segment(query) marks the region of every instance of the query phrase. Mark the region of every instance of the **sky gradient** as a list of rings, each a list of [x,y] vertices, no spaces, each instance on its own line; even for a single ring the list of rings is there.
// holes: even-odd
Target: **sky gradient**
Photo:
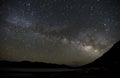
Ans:
[[[103,55],[106,52],[119,40],[120,40],[120,5],[119,7],[120,1],[118,0],[5,0],[1,0],[0,11],[0,60],[21,61],[27,60],[28,61],[33,61],[42,62],[53,63],[71,65],[83,65],[91,62]]]

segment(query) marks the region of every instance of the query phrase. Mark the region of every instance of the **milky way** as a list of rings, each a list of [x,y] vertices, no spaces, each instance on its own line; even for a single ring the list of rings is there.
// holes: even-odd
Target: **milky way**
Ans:
[[[119,33],[120,35],[120,7],[119,5],[120,1],[118,0],[5,0],[1,0],[0,3],[0,56],[0,60],[18,61],[22,61],[43,62],[60,64],[73,65],[82,65],[87,64],[94,61],[95,60],[100,57],[112,47],[120,38]]]

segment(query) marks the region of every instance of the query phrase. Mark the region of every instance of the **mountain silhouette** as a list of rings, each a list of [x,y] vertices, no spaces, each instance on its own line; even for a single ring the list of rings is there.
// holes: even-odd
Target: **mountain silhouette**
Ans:
[[[0,61],[0,67],[17,67],[32,68],[76,68],[76,69],[80,68],[81,70],[81,68],[92,67],[119,67],[120,65],[120,41],[118,42],[107,52],[101,57],[95,61],[89,64],[79,67],[73,67],[65,65],[60,65],[48,63],[38,62],[23,61],[19,62],[7,61],[6,60]]]
[[[120,41],[118,42],[107,52],[101,57],[95,61],[89,64],[79,67],[72,67],[64,65],[50,64],[49,63],[35,62],[24,61],[20,62],[4,61],[5,60],[1,61],[0,62],[0,68],[4,68],[8,67],[9,69],[9,67],[14,68],[41,68],[45,69],[43,68],[70,68],[75,69],[74,71],[62,72],[63,71],[59,72],[49,72],[45,73],[39,72],[40,73],[36,72],[38,73],[32,72],[34,73],[30,72],[24,72],[24,73],[23,75],[23,72],[14,72],[12,75],[11,72],[9,72],[5,71],[7,72],[0,71],[0,76],[1,78],[5,77],[3,78],[9,77],[16,78],[16,77],[18,78],[19,76],[23,78],[29,77],[29,75],[27,76],[25,76],[25,74],[35,74],[32,76],[30,75],[30,78],[34,78],[34,75],[38,77],[38,78],[43,77],[47,78],[51,78],[55,77],[60,78],[62,77],[63,78],[75,77],[76,78],[106,78],[104,77],[109,78],[120,78],[119,72],[120,68],[119,65],[120,67]],[[17,77],[17,74],[21,74],[19,75]]]
[[[85,65],[85,67],[90,66],[98,66],[96,67],[100,66],[109,67],[115,67],[113,66],[117,67],[120,66],[120,41],[115,44],[114,45],[112,48],[101,57],[95,61],[87,65]],[[83,67],[84,67],[84,66],[83,65]]]
[[[6,61],[2,60],[4,61],[0,61],[0,67],[3,68],[70,68],[70,66],[62,65],[53,64],[49,63],[39,62],[32,62],[26,61],[16,62],[10,61]]]

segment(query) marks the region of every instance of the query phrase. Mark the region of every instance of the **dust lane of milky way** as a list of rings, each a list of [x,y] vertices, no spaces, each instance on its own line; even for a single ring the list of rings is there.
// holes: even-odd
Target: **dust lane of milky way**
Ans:
[[[111,48],[120,38],[119,33],[120,35],[120,7],[119,5],[120,1],[118,0],[1,0],[0,3],[1,3],[0,8],[0,60],[19,61],[25,61],[23,60],[31,61],[52,63],[61,64],[80,66],[92,62],[101,56]]]

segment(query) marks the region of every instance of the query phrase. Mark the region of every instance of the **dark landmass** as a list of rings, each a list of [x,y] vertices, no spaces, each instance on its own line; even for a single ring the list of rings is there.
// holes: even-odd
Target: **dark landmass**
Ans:
[[[101,57],[95,61],[87,65],[83,66],[84,67],[92,67],[90,66],[94,67],[98,67],[102,66],[107,67],[115,67],[113,66],[117,67],[120,66],[120,41],[118,42],[106,53]]]
[[[21,61],[23,62],[14,62],[10,61],[12,62],[8,61],[0,61],[0,65],[3,69],[3,67],[9,67],[7,68],[11,67],[22,68],[70,68],[70,66],[62,65],[53,64],[49,63],[37,62]]]
[[[105,78],[103,77],[112,78],[120,78],[119,72],[120,70],[120,41],[114,45],[109,51],[100,58],[93,62],[89,64],[79,67],[72,67],[65,65],[50,64],[46,63],[34,62],[25,61],[21,62],[16,62],[4,61],[0,61],[0,68],[5,68],[9,67],[18,68],[42,68],[42,69],[46,68],[50,69],[49,68],[57,69],[55,68],[61,68],[74,69],[76,70],[71,71],[63,72],[65,71],[57,72],[37,72],[33,74],[33,72],[31,72],[32,76],[27,75],[27,76],[20,73],[19,74],[18,76],[14,75],[15,74],[17,73],[13,72],[15,73],[10,76],[11,77],[15,76],[14,77],[14,78],[17,77],[21,76],[26,78],[27,77],[29,76],[29,78],[32,77],[32,78],[35,77],[45,77],[52,78],[56,77],[61,78],[71,77],[82,78]],[[5,75],[7,73],[1,74],[0,75],[7,77],[5,76],[9,77],[9,76]]]

